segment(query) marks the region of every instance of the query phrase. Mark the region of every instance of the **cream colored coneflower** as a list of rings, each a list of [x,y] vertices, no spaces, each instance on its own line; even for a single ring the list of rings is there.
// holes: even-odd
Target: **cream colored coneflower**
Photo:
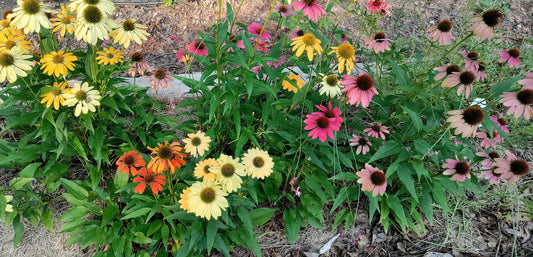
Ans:
[[[212,167],[218,166],[219,164],[215,159],[211,158],[204,160],[197,163],[194,170],[194,175],[198,178],[202,178],[204,182],[215,182],[218,178],[219,174],[211,172]]]
[[[84,10],[91,5],[95,6],[99,9],[106,15],[112,15],[115,9],[115,6],[113,2],[109,0],[75,0],[70,3],[69,7],[73,10],[75,10],[78,14],[83,13]]]
[[[320,44],[322,42],[314,36],[315,35],[308,33],[310,34],[306,34],[303,36],[294,38],[292,44],[291,42],[291,46],[293,46],[292,51],[296,51],[296,57],[300,57],[305,50],[306,50],[309,61],[313,60],[314,53],[315,49],[318,55],[320,55],[323,50],[323,49]]]
[[[74,33],[75,27],[74,25],[76,21],[76,18],[71,14],[75,14],[75,11],[71,12],[69,6],[66,6],[62,5],[61,7],[61,11],[57,13],[57,18],[50,19],[52,20],[50,21],[54,21],[53,26],[54,27],[53,32],[60,31],[59,35],[60,34],[63,38],[67,35],[72,34]]]
[[[485,117],[485,113],[480,107],[474,106],[470,106],[465,109],[461,110],[453,110],[448,112],[451,116],[447,120],[452,128],[456,128],[455,131],[455,135],[461,134],[463,138],[464,137],[469,137],[475,134],[479,124],[481,124]]]
[[[57,77],[61,75],[66,76],[69,70],[73,71],[75,66],[73,62],[77,61],[77,57],[72,54],[73,53],[65,52],[62,50],[56,51],[58,52],[53,51],[49,54],[45,54],[40,61],[42,63],[41,70],[45,70],[43,72],[51,76],[52,74]]]
[[[11,83],[16,81],[18,77],[23,77],[27,76],[26,70],[27,71],[32,69],[33,63],[28,60],[32,55],[26,55],[22,49],[17,47],[15,47],[9,50],[0,49],[0,83],[4,82],[7,79]]]
[[[87,82],[83,82],[81,85],[78,83],[74,83],[74,87],[68,92],[64,94],[65,100],[64,105],[71,107],[76,105],[75,110],[75,116],[78,117],[80,113],[87,114],[89,111],[94,112],[96,111],[95,106],[99,106],[100,102],[98,101],[101,97],[98,91],[89,86]]]
[[[11,34],[4,35],[0,34],[0,48],[4,48],[8,50],[12,49],[14,47],[18,47],[24,50],[25,53],[29,53],[29,52],[32,48],[29,41],[25,40],[25,35],[21,33],[13,34],[9,33]]]
[[[188,210],[198,216],[209,220],[212,218],[216,219],[221,216],[222,210],[225,210],[229,206],[226,198],[227,194],[220,189],[220,187],[211,183],[195,182],[191,187],[191,192],[187,196]]]
[[[182,140],[185,144],[185,152],[190,153],[193,157],[202,156],[209,148],[209,144],[211,140],[209,136],[205,136],[205,133],[201,131],[197,131],[196,133],[192,133],[188,134],[188,138]]]
[[[339,63],[338,67],[339,73],[343,73],[346,63],[346,69],[349,74],[354,67],[354,63],[356,58],[355,55],[355,50],[354,48],[351,44],[345,43],[337,47],[332,47],[333,52],[332,50],[329,54],[336,53],[337,58],[339,59]]]
[[[140,24],[136,24],[134,20],[128,19],[122,22],[122,26],[112,32],[112,35],[114,43],[118,43],[122,45],[126,48],[128,48],[130,44],[130,41],[134,41],[141,46],[143,40],[144,42],[149,35],[146,31],[146,26]]]
[[[103,51],[99,51],[97,52],[98,56],[97,55],[96,59],[98,62],[98,64],[102,64],[106,65],[110,64],[111,65],[121,62],[122,62],[123,54],[121,50],[115,49],[111,46],[107,48],[105,47],[104,46]]]
[[[336,74],[331,74],[323,77],[321,84],[322,85],[319,90],[320,95],[324,95],[324,94],[330,97],[330,98],[334,98],[340,96],[342,93],[341,88],[339,84],[339,80]]]
[[[48,88],[52,90],[48,92],[42,96],[43,98],[40,103],[46,103],[46,107],[49,108],[53,103],[55,111],[59,109],[60,105],[63,106],[65,101],[64,94],[68,92],[70,88],[67,88],[68,82],[54,82],[53,87],[51,86],[47,86],[44,88]]]
[[[47,17],[46,14],[52,11],[48,9],[46,4],[41,3],[37,0],[17,0],[18,7],[14,9],[12,13],[7,16],[8,19],[12,19],[11,24],[19,29],[24,29],[24,32],[27,34],[34,32],[39,33],[41,26],[47,29],[51,28],[52,24]]]
[[[89,5],[82,12],[78,12],[78,18],[75,24],[75,35],[77,40],[82,40],[90,44],[95,45],[99,39],[101,40],[105,40],[109,39],[109,32],[113,26],[112,21],[108,19],[105,13],[95,5]]]
[[[245,153],[243,159],[242,157],[242,162],[248,175],[254,178],[264,179],[264,178],[269,176],[273,171],[274,163],[272,159],[269,155],[267,151],[260,150],[259,148],[252,148],[254,149],[249,149],[247,153]]]
[[[241,186],[242,182],[241,176],[245,176],[246,174],[244,169],[244,165],[239,162],[239,158],[235,159],[227,155],[222,154],[217,160],[219,165],[211,167],[210,171],[215,174],[219,175],[218,180],[222,187],[222,190],[228,193],[234,192],[238,190]]]

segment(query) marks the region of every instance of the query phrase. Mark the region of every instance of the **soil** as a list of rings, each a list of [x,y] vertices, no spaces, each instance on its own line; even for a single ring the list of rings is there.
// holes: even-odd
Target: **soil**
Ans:
[[[516,214],[516,205],[522,206],[526,203],[512,199],[502,199],[502,196],[516,195],[517,191],[510,193],[508,188],[496,187],[481,195],[469,195],[455,206],[455,214],[437,213],[433,224],[426,224],[426,231],[421,235],[399,232],[393,227],[386,234],[380,224],[368,222],[368,212],[364,202],[360,203],[355,220],[355,225],[345,231],[342,225],[335,230],[331,230],[335,215],[327,216],[324,231],[311,227],[303,228],[296,244],[289,244],[284,232],[281,212],[276,213],[269,223],[256,230],[264,256],[318,256],[319,250],[334,236],[339,235],[332,245],[330,250],[321,256],[444,256],[448,253],[454,256],[511,256],[514,244],[518,256],[533,256],[533,223],[530,217],[525,216],[523,210]],[[136,19],[138,23],[147,25],[151,37],[141,46],[135,44],[127,50],[125,57],[135,50],[144,53],[147,61],[154,67],[168,70],[175,74],[186,73],[186,67],[175,59],[175,52],[198,38],[198,32],[208,33],[211,25],[217,21],[218,5],[216,0],[204,0],[180,2],[173,7],[165,7],[140,0],[123,0],[117,7],[114,18],[118,21],[129,18]],[[470,1],[447,0],[439,1],[420,0],[408,1],[389,0],[391,15],[385,17],[381,23],[392,39],[401,38],[423,38],[428,26],[446,18],[451,18],[458,23],[465,13],[470,14],[480,13]],[[0,257],[23,256],[91,256],[95,249],[80,250],[78,245],[63,246],[69,234],[53,233],[41,226],[33,228],[27,222],[25,235],[17,249],[12,248],[13,229],[6,229],[0,222]],[[509,0],[511,9],[500,28],[509,44],[525,44],[526,49],[531,49],[531,39],[533,35],[533,2],[526,0]],[[263,23],[273,1],[245,1],[236,20],[244,24]],[[518,188],[526,189],[519,194],[528,196],[531,201],[533,179],[531,173],[517,183]],[[358,23],[355,17],[348,16],[340,28],[352,32]],[[70,207],[64,202],[56,202],[54,211],[56,219]],[[224,17],[228,1],[236,10],[240,0],[225,0],[222,5],[222,17]],[[0,0],[1,9],[16,7],[16,0]],[[252,256],[249,250],[237,247],[232,256]],[[531,163],[533,158],[532,152],[524,152],[519,155]],[[0,182],[7,181],[16,174],[1,173]],[[274,38],[288,32],[288,28],[280,28]],[[270,22],[266,28],[274,32],[276,23]],[[59,230],[61,223],[55,223],[55,231]],[[45,1],[54,4],[67,1]],[[500,191],[500,196],[488,194]],[[339,7],[335,7],[337,12],[342,12]],[[355,31],[352,36],[357,36],[359,32]],[[193,71],[201,68],[193,66]],[[222,256],[216,252],[212,256]],[[175,36],[177,41],[168,37]],[[418,28],[421,23],[425,28]]]

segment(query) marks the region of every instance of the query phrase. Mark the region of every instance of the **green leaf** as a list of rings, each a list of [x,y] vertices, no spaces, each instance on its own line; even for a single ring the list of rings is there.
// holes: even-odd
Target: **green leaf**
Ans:
[[[146,233],[147,237],[148,236],[152,235],[155,231],[159,230],[163,224],[164,223],[160,220],[154,220],[151,224]]]
[[[126,185],[128,182],[130,177],[128,173],[118,172],[117,173],[116,171],[115,176],[113,181],[116,188],[119,189]]]
[[[77,136],[72,133],[69,133],[69,145],[73,147],[76,152],[84,158],[84,160],[88,161],[88,158],[84,147],[81,143]]]
[[[83,188],[84,187],[79,186],[76,182],[62,178],[61,177],[60,182],[67,190],[67,191],[75,197],[81,200],[84,199],[86,199],[89,195],[88,191]]]
[[[134,233],[135,238],[133,240],[135,243],[140,244],[147,244],[152,243],[152,239],[151,239],[148,237],[143,233],[139,231],[138,231]]]
[[[352,182],[356,180],[357,180],[357,176],[354,173],[350,172],[342,172],[328,179],[333,180],[342,180]]]
[[[402,228],[403,231],[408,223],[407,220],[402,203],[400,201],[397,196],[390,196],[387,198],[387,202],[392,212],[396,218],[399,224]]]
[[[27,165],[21,172],[20,170],[19,176],[22,177],[29,178],[33,178],[36,170],[42,163],[41,162],[38,162]]]
[[[21,240],[24,234],[24,226],[22,222],[20,220],[20,214],[17,214],[14,219],[13,222],[13,228],[15,232],[14,239],[13,238],[14,248],[16,248],[17,247]]]
[[[215,248],[227,257],[230,257],[230,253],[228,248],[223,240],[220,236],[221,235],[216,234],[214,245]]]
[[[270,220],[274,213],[275,213],[276,209],[266,208],[258,208],[250,211],[249,214],[252,221],[252,225],[256,227],[264,224]]]
[[[414,125],[418,132],[419,131],[423,128],[423,124],[420,114],[406,107],[402,106],[402,107],[404,110],[410,117]]]
[[[285,227],[286,234],[290,243],[292,244],[296,242],[298,235],[300,231],[300,221],[297,217],[297,215],[294,209],[286,209],[283,214],[283,216]]]
[[[217,222],[219,221],[211,220],[210,220],[206,228],[206,240],[207,250],[209,255],[211,254],[211,250],[214,244],[218,229]]]
[[[495,97],[499,96],[504,92],[510,91],[512,86],[519,80],[521,79],[516,77],[515,78],[511,78],[500,82],[494,86],[489,90],[489,97]]]
[[[336,216],[333,225],[333,230],[334,230],[345,220],[347,213],[347,209],[343,209],[339,211]]]
[[[104,142],[104,134],[102,130],[100,129],[96,129],[91,135],[88,140],[88,144],[90,149],[91,149],[94,156],[94,158],[97,162],[97,166],[100,167],[102,159],[102,155],[103,151],[102,149]]]
[[[428,220],[431,225],[433,222],[433,202],[429,186],[425,185],[422,191],[422,197],[420,201],[419,208],[424,214]]]
[[[391,66],[392,70],[393,76],[396,80],[396,81],[401,87],[405,87],[403,88],[409,87],[410,82],[405,72],[396,62],[391,59],[389,59],[389,62]]]
[[[375,153],[367,163],[371,163],[375,161],[394,154],[398,153],[401,149],[401,148],[397,141],[393,140],[389,140]]]
[[[398,171],[397,173],[399,178],[402,183],[407,189],[411,195],[413,199],[417,202],[419,201],[418,199],[418,195],[415,188],[414,181],[411,174],[413,169],[412,169],[410,164],[406,163],[405,163],[400,166]]]
[[[151,208],[147,207],[143,207],[145,208],[142,208],[130,213],[127,215],[121,218],[121,220],[130,219],[137,217],[139,217],[148,213],[149,211],[150,213]]]
[[[170,230],[168,226],[169,225],[163,224],[160,231],[163,245],[168,245],[169,235]]]
[[[89,209],[84,206],[75,206],[60,217],[59,220],[63,222],[71,220],[82,219],[88,212],[89,214]]]
[[[29,178],[15,177],[17,178],[13,178],[10,182],[10,187],[13,191],[21,189],[22,187],[31,181],[36,180],[33,178]]]
[[[334,210],[348,198],[349,191],[349,187],[342,187],[339,192],[337,196],[334,201],[330,214],[333,213]]]

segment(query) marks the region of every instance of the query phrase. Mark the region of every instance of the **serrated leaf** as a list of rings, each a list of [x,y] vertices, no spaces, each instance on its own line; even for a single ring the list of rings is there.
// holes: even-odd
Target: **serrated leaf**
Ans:
[[[418,195],[415,188],[414,181],[412,175],[412,169],[410,165],[408,164],[404,164],[399,167],[399,169],[397,173],[399,178],[402,183],[406,188],[411,195],[413,199],[417,202],[419,201],[418,199]]]
[[[127,215],[121,218],[121,220],[130,219],[137,217],[139,217],[148,213],[149,211],[150,213],[151,208],[147,207],[143,207],[145,208],[142,208],[130,213]]]
[[[401,148],[397,141],[393,140],[389,140],[375,153],[367,163],[371,163],[375,161],[394,154],[398,153],[401,149]]]
[[[402,106],[402,107],[404,110],[409,116],[414,125],[418,132],[419,131],[423,128],[423,124],[420,114],[406,107]]]
[[[73,181],[62,178],[61,177],[60,182],[67,190],[67,191],[75,197],[81,200],[84,199],[86,199],[89,195],[88,191],[83,188]]]
[[[348,198],[348,193],[349,187],[342,187],[339,192],[337,196],[334,201],[330,214],[333,213],[334,210]]]

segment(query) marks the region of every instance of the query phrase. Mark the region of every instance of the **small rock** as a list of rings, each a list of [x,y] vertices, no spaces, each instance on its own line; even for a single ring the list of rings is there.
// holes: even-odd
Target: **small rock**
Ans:
[[[426,257],[454,257],[451,254],[447,253],[430,252],[428,252],[423,256]]]
[[[387,235],[384,233],[380,233],[378,234],[374,234],[372,240],[372,244],[382,243],[383,242],[387,241]]]

